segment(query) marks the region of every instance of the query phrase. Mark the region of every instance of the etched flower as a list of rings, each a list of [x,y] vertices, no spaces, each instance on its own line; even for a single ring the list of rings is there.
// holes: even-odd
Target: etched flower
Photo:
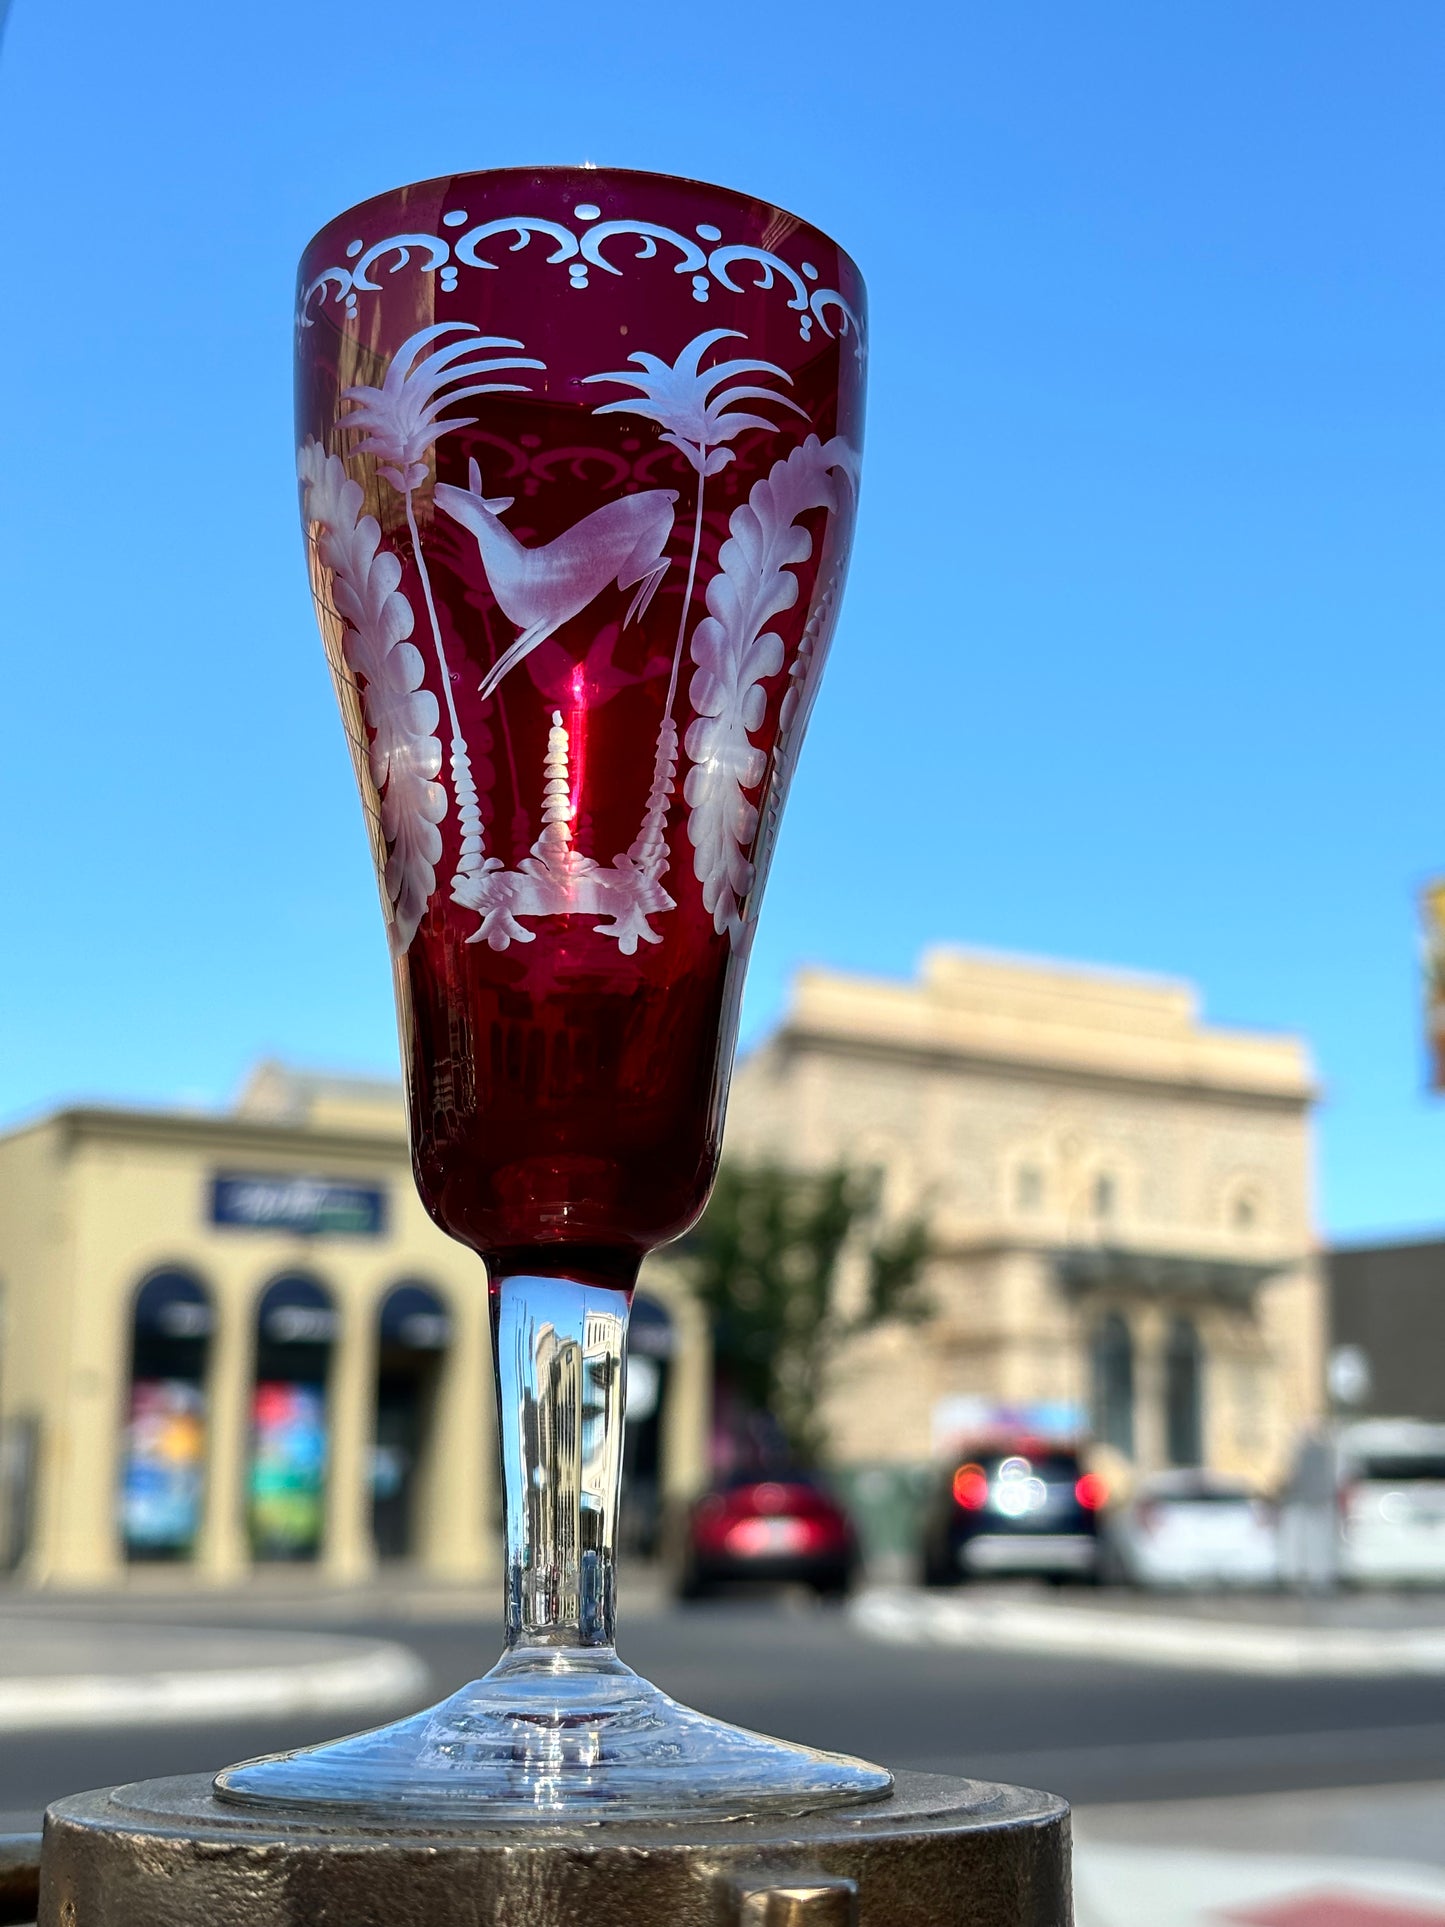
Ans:
[[[379,472],[400,491],[408,493],[427,478],[426,457],[437,437],[451,429],[472,425],[477,418],[442,417],[442,410],[467,398],[493,392],[527,392],[526,383],[474,381],[473,377],[520,369],[545,369],[544,362],[524,356],[466,359],[487,350],[523,348],[521,341],[483,336],[475,323],[443,322],[409,336],[392,357],[380,387],[357,384],[343,391],[343,399],[352,404],[352,412],[340,418],[339,426],[364,433],[355,451],[380,457]],[[460,331],[464,338],[424,354],[429,344]]]
[[[736,407],[741,402],[760,399],[807,417],[800,405],[770,388],[745,383],[723,388],[738,377],[766,374],[791,383],[788,373],[770,362],[733,358],[702,371],[699,364],[706,351],[725,338],[744,338],[737,330],[717,329],[695,336],[672,364],[646,351],[629,356],[640,372],[622,370],[585,377],[587,382],[607,382],[637,388],[643,400],[621,399],[598,406],[596,413],[630,412],[652,420],[664,429],[662,440],[679,449],[701,477],[718,473],[734,456],[724,445],[748,427],[776,431],[777,422]]]

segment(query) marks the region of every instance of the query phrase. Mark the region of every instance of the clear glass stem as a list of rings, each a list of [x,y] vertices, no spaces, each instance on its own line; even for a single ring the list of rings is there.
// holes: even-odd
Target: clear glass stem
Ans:
[[[514,1275],[492,1278],[491,1304],[504,1496],[506,1636],[508,1653],[586,1649],[611,1651],[615,1638],[616,1542],[623,1448],[624,1351],[629,1309],[628,1292],[558,1276]]]
[[[624,1416],[624,1353],[629,1293],[558,1276],[492,1275],[491,1295],[505,1500],[507,1650],[489,1672],[425,1711],[343,1740],[237,1764],[215,1776],[216,1792],[229,1803],[513,1825],[531,1820],[580,1822],[707,1813],[727,1818],[763,1810],[798,1812],[882,1797],[892,1784],[885,1769],[750,1733],[681,1706],[625,1666],[614,1653],[615,1559]]]

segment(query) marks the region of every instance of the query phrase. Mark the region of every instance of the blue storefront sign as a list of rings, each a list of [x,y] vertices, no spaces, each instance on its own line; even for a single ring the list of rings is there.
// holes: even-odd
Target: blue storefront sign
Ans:
[[[385,1230],[386,1192],[379,1186],[300,1176],[226,1173],[212,1177],[209,1217],[215,1225],[307,1235],[381,1236]]]

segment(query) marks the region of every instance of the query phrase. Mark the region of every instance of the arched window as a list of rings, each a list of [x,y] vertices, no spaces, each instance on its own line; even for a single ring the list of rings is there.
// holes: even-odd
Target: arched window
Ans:
[[[297,1273],[280,1275],[264,1290],[258,1308],[258,1348],[282,1348],[281,1357],[289,1367],[301,1362],[313,1364],[319,1361],[308,1358],[302,1361],[296,1347],[309,1354],[313,1348],[327,1353],[335,1336],[337,1320],[331,1294],[325,1286],[307,1274]]]
[[[256,1354],[248,1515],[253,1550],[259,1559],[312,1560],[319,1554],[323,1536],[327,1442],[327,1383],[337,1318],[330,1292],[306,1273],[289,1273],[274,1279],[262,1294],[257,1309]]]
[[[1127,1322],[1119,1312],[1110,1312],[1101,1319],[1093,1334],[1091,1350],[1094,1436],[1131,1458],[1134,1451],[1134,1362],[1132,1337]]]
[[[1221,1223],[1231,1232],[1249,1237],[1268,1230],[1274,1218],[1272,1188],[1267,1180],[1252,1172],[1236,1174],[1222,1188],[1218,1202]]]
[[[383,1299],[379,1316],[380,1338],[383,1347],[398,1346],[411,1351],[438,1352],[446,1349],[451,1339],[451,1320],[444,1299],[428,1285],[409,1280],[392,1286]]]
[[[371,1465],[372,1530],[378,1556],[384,1560],[412,1557],[422,1550],[426,1493],[433,1471],[437,1395],[453,1326],[444,1298],[428,1284],[409,1279],[392,1286],[379,1305],[375,1431]]]
[[[620,1519],[620,1535],[625,1551],[651,1557],[657,1552],[662,1525],[663,1421],[677,1340],[672,1317],[663,1304],[639,1291],[631,1308],[626,1350],[623,1498]]]
[[[1202,1424],[1202,1352],[1197,1330],[1190,1318],[1178,1317],[1171,1322],[1166,1343],[1165,1359],[1166,1444],[1169,1463],[1179,1466],[1200,1465],[1203,1455]]]
[[[1093,1217],[1100,1222],[1110,1221],[1115,1215],[1117,1208],[1117,1183],[1112,1173],[1103,1170],[1094,1176],[1091,1189],[1091,1208]]]
[[[1016,1208],[1020,1213],[1031,1215],[1038,1213],[1042,1209],[1044,1201],[1044,1173],[1038,1164],[1029,1162],[1016,1167],[1014,1178],[1014,1200]]]
[[[162,1269],[151,1274],[143,1281],[136,1294],[133,1317],[135,1338],[143,1347],[158,1341],[162,1344],[204,1340],[209,1337],[213,1323],[210,1296],[201,1280],[188,1269]]]
[[[193,1553],[202,1518],[206,1445],[206,1379],[213,1318],[210,1297],[202,1281],[187,1269],[167,1268],[150,1273],[137,1289],[132,1315],[130,1384],[121,1504],[122,1534],[128,1559],[184,1559]]]

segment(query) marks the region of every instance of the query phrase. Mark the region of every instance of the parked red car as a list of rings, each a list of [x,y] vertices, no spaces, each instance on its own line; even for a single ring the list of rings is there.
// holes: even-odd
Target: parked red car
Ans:
[[[859,1562],[858,1541],[850,1518],[835,1498],[811,1475],[790,1471],[761,1476],[756,1473],[739,1474],[697,1500],[688,1517],[679,1591],[684,1598],[696,1599],[732,1582],[798,1583],[809,1586],[822,1597],[841,1597],[849,1590]]]

